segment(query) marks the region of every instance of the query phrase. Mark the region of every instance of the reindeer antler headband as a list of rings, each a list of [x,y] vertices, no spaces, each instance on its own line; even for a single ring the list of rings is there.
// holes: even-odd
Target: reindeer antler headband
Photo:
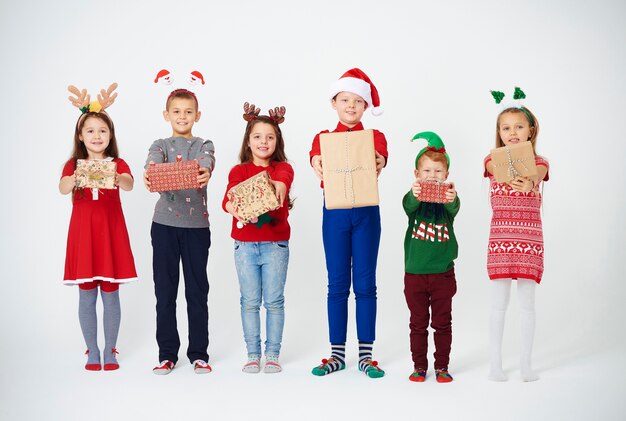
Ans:
[[[70,96],[68,98],[72,104],[80,110],[82,114],[89,112],[95,112],[97,113],[102,112],[107,108],[113,104],[118,94],[112,92],[117,88],[118,84],[113,82],[106,90],[102,88],[95,101],[90,101],[90,96],[86,89],[79,90],[79,89],[72,85],[68,86],[68,91],[76,97]]]
[[[253,120],[258,117],[260,113],[260,109],[253,104],[249,104],[248,102],[245,102],[243,107],[244,109],[243,119],[248,122]],[[273,109],[270,108],[268,111],[269,115],[268,117],[274,121],[277,125],[282,123],[285,119],[284,116],[286,112],[286,107],[280,106]]]
[[[497,104],[501,104],[503,110],[511,108],[516,108],[521,110],[527,117],[531,125],[534,125],[534,120],[531,115],[525,107],[521,104],[521,100],[526,98],[526,94],[518,87],[515,87],[513,95],[513,101],[509,101],[502,103],[505,96],[504,92],[498,91],[489,91]]]

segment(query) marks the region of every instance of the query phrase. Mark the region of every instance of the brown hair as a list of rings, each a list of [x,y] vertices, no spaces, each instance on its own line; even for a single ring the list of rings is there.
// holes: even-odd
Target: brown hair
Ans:
[[[526,107],[520,108],[507,108],[500,112],[497,118],[496,131],[496,148],[500,147],[505,146],[501,138],[499,133],[500,125],[500,118],[503,114],[508,113],[520,113],[524,115],[528,121],[530,126],[531,136],[528,140],[531,144],[535,153],[535,146],[539,131],[539,124],[537,119],[533,113]]]
[[[276,137],[276,146],[273,154],[270,160],[277,162],[288,162],[284,149],[284,142],[281,129],[274,119],[268,116],[259,115],[247,123],[239,155],[239,159],[241,163],[247,163],[252,162],[253,158],[251,150],[248,144],[251,132],[257,123],[264,123],[272,126]],[[292,209],[293,205],[293,200],[288,196],[289,209]]]
[[[73,148],[70,161],[74,160],[74,169],[76,169],[77,161],[79,159],[88,159],[88,152],[83,141],[80,140],[80,135],[85,124],[89,118],[95,118],[104,122],[107,126],[110,133],[109,144],[104,152],[107,157],[118,158],[119,154],[115,134],[114,125],[107,113],[102,111],[98,113],[94,112],[87,112],[81,115],[77,121],[75,129]],[[81,197],[83,197],[84,193],[83,189],[78,189],[74,186],[73,192],[80,190]],[[72,194],[72,203],[74,200],[74,194]]]
[[[443,163],[446,167],[447,170],[448,168],[448,162],[445,153],[430,150],[426,150],[419,158],[418,160],[416,169],[420,170],[419,169],[420,164],[423,158],[426,157],[431,160],[435,162]]]
[[[196,111],[198,111],[198,103],[197,98],[194,93],[188,90],[184,89],[176,89],[170,93],[166,101],[166,110],[169,110],[169,107],[174,98],[190,99],[193,100],[196,106]]]
[[[88,152],[84,143],[80,139],[81,132],[86,122],[89,118],[95,118],[104,122],[108,127],[110,134],[109,144],[103,153],[107,156],[114,158],[119,158],[119,153],[115,133],[114,125],[110,117],[104,112],[87,112],[80,116],[76,124],[74,136],[73,151],[72,149],[71,159],[88,159]]]

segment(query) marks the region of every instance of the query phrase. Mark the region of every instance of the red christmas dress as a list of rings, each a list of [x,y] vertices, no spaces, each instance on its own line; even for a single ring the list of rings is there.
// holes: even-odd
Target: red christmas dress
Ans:
[[[97,189],[97,201],[93,197],[92,189],[85,188],[73,191],[73,207],[69,227],[67,243],[64,279],[63,283],[68,285],[84,283],[99,280],[115,283],[124,283],[137,280],[137,276],[129,239],[120,201],[119,189]],[[129,167],[123,159],[112,159],[117,165],[117,174],[127,173],[131,174]],[[64,168],[61,176],[69,176],[73,174],[75,169],[75,160],[71,159]]]
[[[498,183],[493,176],[488,173],[486,166],[491,159],[489,155],[484,160],[485,168],[484,176],[490,178],[490,198],[493,214],[491,222],[487,260],[487,267],[489,278],[493,280],[508,278],[516,279],[521,278],[533,280],[540,284],[544,268],[543,263],[544,252],[541,216],[540,210],[542,201],[540,190],[541,183],[549,178],[548,172],[532,191],[527,193],[515,191],[511,186],[505,183]],[[535,163],[549,168],[548,162],[544,157],[536,156]]]

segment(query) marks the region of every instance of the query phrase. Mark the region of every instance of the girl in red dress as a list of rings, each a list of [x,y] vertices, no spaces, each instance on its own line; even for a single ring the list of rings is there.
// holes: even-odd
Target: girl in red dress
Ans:
[[[495,381],[505,381],[507,378],[502,368],[502,359],[501,352],[505,314],[508,305],[512,280],[517,280],[520,326],[520,364],[522,381],[538,381],[538,375],[532,370],[531,355],[535,326],[535,286],[540,283],[543,272],[543,239],[540,208],[542,201],[540,190],[541,183],[548,180],[548,161],[535,153],[535,162],[537,166],[537,175],[530,177],[517,176],[508,183],[498,183],[493,176],[495,168],[490,156],[485,158],[485,169],[484,176],[490,178],[490,195],[493,212],[490,231],[487,263],[488,275],[492,281],[491,308],[489,335],[490,369],[488,379]],[[497,117],[496,148],[524,142],[531,142],[534,152],[539,129],[538,120],[529,109],[516,102],[507,104]],[[517,87],[513,99],[522,99],[526,95]],[[498,104],[504,95],[499,92],[492,92]]]
[[[81,92],[71,86],[69,90],[77,96],[70,101],[83,111],[76,124],[72,156],[64,166],[59,186],[61,194],[72,194],[73,209],[69,226],[63,284],[79,286],[79,320],[87,348],[87,370],[98,371],[102,369],[97,339],[96,303],[99,285],[103,304],[103,324],[105,336],[104,370],[118,370],[116,343],[120,322],[119,284],[138,280],[120,200],[119,188],[129,192],[133,187],[133,178],[128,165],[119,157],[113,122],[103,110],[115,100],[116,94],[110,95],[117,85],[112,85],[107,91],[102,90],[97,102],[89,104],[89,98],[85,90]],[[114,189],[96,188],[77,188],[76,166],[79,159],[90,160],[112,161],[116,166]]]

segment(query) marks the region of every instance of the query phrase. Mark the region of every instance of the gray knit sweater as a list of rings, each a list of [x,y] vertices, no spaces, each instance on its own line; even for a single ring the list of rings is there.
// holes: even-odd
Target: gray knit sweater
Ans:
[[[207,206],[207,186],[203,188],[161,192],[160,197],[156,204],[153,221],[163,225],[187,228],[204,228],[209,226]],[[171,137],[169,138],[156,140],[150,147],[145,167],[146,169],[151,161],[158,163],[176,162],[176,155],[181,155],[183,161],[196,159],[200,166],[208,169],[212,173],[215,163],[214,146],[211,141],[195,137],[188,139],[181,137]]]

